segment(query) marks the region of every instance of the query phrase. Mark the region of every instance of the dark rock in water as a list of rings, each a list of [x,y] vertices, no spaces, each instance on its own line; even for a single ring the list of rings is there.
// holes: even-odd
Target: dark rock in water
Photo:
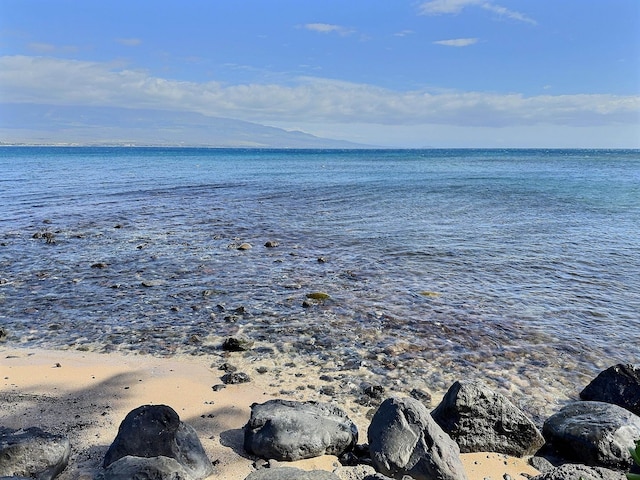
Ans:
[[[37,427],[33,427],[22,430],[13,430],[0,427],[0,476],[37,478],[39,480],[49,480],[54,478],[65,469],[69,461],[70,449],[70,442],[66,437],[50,434]]]
[[[109,465],[105,471],[102,478],[104,480],[121,480],[142,479],[165,480],[196,480],[175,459],[162,456],[147,458],[130,456],[126,456]]]
[[[548,447],[566,460],[591,465],[617,469],[628,469],[633,462],[628,449],[635,447],[635,440],[640,439],[640,417],[619,406],[600,402],[585,401],[568,404],[544,422],[543,433]]]
[[[121,424],[117,435],[104,458],[103,466],[106,468],[123,457],[130,456],[147,458],[164,456],[176,460],[192,478],[197,479],[205,478],[213,473],[213,467],[206,454],[194,429],[180,420],[178,415],[171,407],[164,405],[144,405],[133,410],[125,418]]]
[[[381,385],[364,384],[363,389],[364,394],[374,399],[381,399],[385,391],[384,387]]]
[[[408,475],[417,480],[466,480],[466,475],[460,459],[459,447],[438,425],[421,402],[412,398],[389,398],[382,403],[374,415],[368,430],[368,436],[370,452],[374,465],[379,472],[394,478],[400,478],[404,475]]]
[[[263,468],[252,473],[244,479],[247,480],[341,480],[336,475],[330,472],[322,470],[307,471],[296,468],[288,467],[279,467],[275,468]]]
[[[410,396],[422,402],[427,407],[431,406],[432,399],[431,394],[423,390],[417,389],[415,388],[410,391]]]
[[[289,461],[315,457],[326,454],[338,456],[354,447],[359,436],[355,425],[340,408],[329,404],[317,402],[299,402],[276,399],[251,406],[251,416],[244,428],[244,446],[246,451],[264,458]]]
[[[240,244],[237,248],[237,250],[244,251],[252,249],[252,245],[249,243],[245,243],[247,242]]]
[[[467,453],[488,451],[521,457],[535,453],[544,443],[544,438],[531,420],[505,397],[476,382],[455,382],[444,396],[442,401],[431,415],[440,426],[459,446],[461,452]]]
[[[637,415],[640,415],[640,366],[636,366],[631,364],[619,364],[602,371],[580,394],[580,399],[590,401],[597,401],[615,404],[627,409]]]
[[[624,473],[614,471],[599,467],[593,467],[577,464],[565,464],[559,467],[554,468],[548,472],[532,477],[531,480],[576,480],[580,479],[585,480],[627,480]]]
[[[236,384],[247,383],[251,381],[249,375],[243,372],[231,372],[222,376],[221,378],[224,384],[229,385]]]
[[[230,337],[225,339],[222,345],[222,349],[226,351],[233,351],[237,352],[242,351],[246,351],[250,350],[253,346],[254,342],[250,340],[243,337]]]
[[[265,247],[270,248],[274,248],[279,246],[279,242],[275,241],[267,241],[264,245]]]
[[[6,340],[8,336],[8,332],[6,328],[1,326],[0,327],[0,341],[2,341]]]

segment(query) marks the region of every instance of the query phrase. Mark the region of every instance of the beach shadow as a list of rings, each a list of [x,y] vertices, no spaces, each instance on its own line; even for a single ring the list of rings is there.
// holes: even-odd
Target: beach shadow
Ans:
[[[244,458],[252,460],[256,458],[255,457],[247,453],[244,448],[244,429],[230,429],[232,430],[227,430],[220,433],[220,443],[224,446],[230,448],[238,455]]]
[[[199,434],[203,434],[211,437],[218,437],[222,446],[229,448],[235,453],[240,456],[247,459],[255,459],[244,450],[244,431],[243,427],[249,419],[249,414],[237,408],[227,406],[211,408],[206,414],[199,417],[193,417],[181,420],[193,427]],[[243,425],[239,429],[238,425]]]
[[[49,433],[66,437],[71,445],[71,454],[68,466],[57,478],[64,479],[87,478],[78,472],[97,471],[101,469],[105,453],[115,438],[103,434],[105,429],[119,426],[122,420],[116,412],[125,402],[129,402],[131,395],[129,387],[137,383],[139,377],[136,372],[117,374],[98,381],[89,387],[63,392],[59,392],[54,385],[45,382],[31,385],[26,392],[20,385],[19,377],[14,380],[18,386],[11,389],[11,375],[4,377],[5,387],[0,390],[0,403],[2,407],[0,414],[0,426],[13,430],[37,427]],[[10,365],[7,361],[3,360],[3,365]]]

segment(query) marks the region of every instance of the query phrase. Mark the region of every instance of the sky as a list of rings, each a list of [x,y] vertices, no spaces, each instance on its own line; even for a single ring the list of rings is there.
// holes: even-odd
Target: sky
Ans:
[[[408,148],[437,147],[640,148],[640,0],[199,0],[0,0],[0,117],[2,104],[75,106],[86,109],[108,107],[197,113],[213,117],[224,117],[365,144]]]

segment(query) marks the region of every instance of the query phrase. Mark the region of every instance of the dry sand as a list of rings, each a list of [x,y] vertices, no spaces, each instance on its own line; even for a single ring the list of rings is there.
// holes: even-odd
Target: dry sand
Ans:
[[[0,353],[0,426],[19,428],[38,426],[48,431],[66,435],[72,443],[72,454],[69,466],[58,478],[62,480],[91,480],[100,466],[107,449],[115,437],[120,423],[129,411],[143,404],[166,404],[176,410],[182,420],[194,427],[209,457],[217,463],[217,472],[211,479],[243,479],[252,472],[254,460],[242,451],[242,428],[249,418],[251,403],[261,403],[273,398],[328,401],[318,390],[307,387],[307,373],[297,372],[275,379],[273,366],[265,364],[269,371],[261,375],[255,372],[256,364],[245,370],[253,380],[248,384],[230,385],[217,392],[211,387],[220,383],[221,371],[206,357],[159,358],[139,355],[103,354],[67,350],[56,351],[1,348]],[[534,475],[538,472],[522,460],[498,454],[478,453],[461,455],[470,480],[502,480],[507,473],[513,480],[526,479],[521,473]],[[341,405],[360,430],[360,442],[366,442],[369,409],[354,404]],[[337,461],[336,457],[326,456],[290,464],[307,470],[318,469],[332,470]],[[233,357],[234,364],[243,363],[240,355]]]

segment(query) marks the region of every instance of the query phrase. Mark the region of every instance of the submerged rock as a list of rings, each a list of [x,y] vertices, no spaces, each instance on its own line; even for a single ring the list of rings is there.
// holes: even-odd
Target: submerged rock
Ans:
[[[313,292],[307,294],[306,297],[313,300],[322,301],[331,298],[330,295],[324,292]]]
[[[357,441],[358,433],[356,426],[340,408],[326,403],[314,402],[300,402],[278,399],[251,405],[251,416],[244,428],[244,446],[247,452],[264,458],[289,461],[315,457],[326,454],[338,456],[354,447]]]
[[[382,403],[374,415],[368,430],[368,438],[371,457],[377,470],[390,477],[397,478],[407,475],[417,480],[466,480],[466,475],[460,457],[460,450],[456,443],[438,426],[422,403],[412,398],[389,398]]]
[[[254,342],[246,338],[242,337],[230,337],[225,339],[222,345],[222,349],[226,351],[233,351],[237,352],[250,350],[253,346]]]

